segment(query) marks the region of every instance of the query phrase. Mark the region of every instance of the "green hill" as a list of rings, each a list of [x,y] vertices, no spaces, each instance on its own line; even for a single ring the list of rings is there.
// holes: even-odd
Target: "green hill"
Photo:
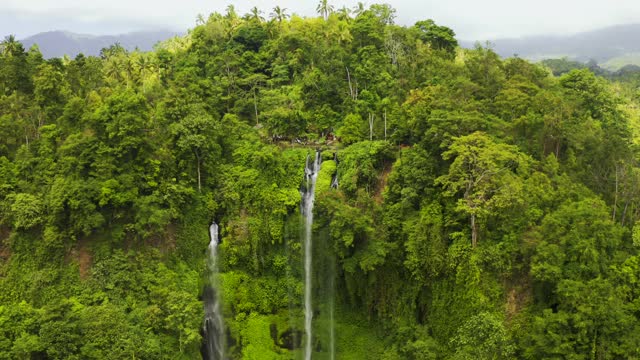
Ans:
[[[505,59],[489,48],[460,49],[453,30],[428,19],[407,27],[394,24],[394,10],[387,5],[335,10],[323,0],[318,17],[302,18],[275,7],[267,20],[257,8],[243,16],[231,7],[202,19],[187,35],[163,42],[150,52],[130,51],[117,44],[103,50],[100,56],[44,59],[36,47],[29,50],[10,36],[0,46],[0,359],[194,359],[207,357],[204,334],[212,328],[227,359],[568,359],[630,359],[639,358],[640,172],[638,153],[638,82],[632,76],[611,81],[569,63],[562,76],[553,76],[546,67],[517,57]],[[213,311],[223,317],[222,333],[204,317]],[[324,166],[310,166],[317,153]],[[301,195],[307,198],[301,215]]]

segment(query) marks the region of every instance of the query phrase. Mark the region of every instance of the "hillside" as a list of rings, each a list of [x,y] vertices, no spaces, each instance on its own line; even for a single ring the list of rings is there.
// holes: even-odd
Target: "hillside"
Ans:
[[[612,71],[616,71],[630,65],[640,66],[640,52],[631,53],[627,53],[623,55],[615,57],[609,59],[605,62],[599,65],[603,68]]]
[[[72,58],[81,53],[87,56],[95,56],[99,55],[101,49],[112,45],[118,43],[128,50],[132,51],[137,48],[143,51],[150,51],[156,43],[178,35],[178,32],[168,31],[154,31],[136,32],[118,35],[97,36],[78,34],[62,31],[51,31],[34,35],[21,40],[26,49],[30,48],[33,44],[37,44],[41,52],[45,58],[61,57],[67,55]]]
[[[100,56],[49,60],[10,37],[0,47],[0,359],[306,360],[640,359],[640,140],[640,77],[603,78],[572,63],[557,63],[563,74],[555,77],[542,65],[519,58],[504,59],[489,48],[460,49],[453,30],[427,19],[410,26],[395,25],[389,5],[375,4],[351,14],[320,7],[320,16],[303,18],[279,10],[265,20],[258,10],[241,17],[232,7],[203,19],[186,35],[163,42],[147,53],[114,46]]]

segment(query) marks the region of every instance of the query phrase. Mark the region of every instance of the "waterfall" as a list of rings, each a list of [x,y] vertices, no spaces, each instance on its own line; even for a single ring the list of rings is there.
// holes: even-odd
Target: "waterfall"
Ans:
[[[320,151],[316,151],[315,158],[312,162],[309,154],[306,159],[305,170],[305,178],[306,186],[301,190],[302,204],[301,208],[302,214],[305,220],[304,235],[304,261],[305,287],[304,294],[305,332],[306,336],[305,351],[305,360],[310,360],[312,351],[312,320],[313,316],[312,299],[312,238],[313,216],[313,209],[315,193],[315,187],[318,174],[321,164],[321,156]]]
[[[334,152],[334,161],[336,165],[336,171],[332,178],[331,187],[333,189],[338,189],[339,185],[338,178],[337,164],[338,166],[339,162],[337,155],[337,151],[335,154]]]
[[[217,290],[217,276],[218,272],[217,259],[217,248],[219,243],[218,236],[218,226],[214,221],[209,228],[210,234],[210,241],[208,249],[207,268],[208,273],[207,284],[205,285],[203,297],[204,303],[205,316],[203,328],[203,335],[204,339],[202,352],[203,356],[203,360],[224,360],[224,346],[225,342],[223,317],[221,311],[220,297]]]
[[[331,184],[331,188],[334,189],[338,189],[339,186],[337,172],[333,177]]]
[[[330,348],[329,346],[330,354],[329,360],[335,360],[335,321],[334,317],[335,309],[335,272],[334,274],[335,264],[334,259],[335,258],[331,257],[330,267],[328,267],[332,270],[329,279],[329,288],[330,292],[329,303],[329,328]],[[331,184],[331,188],[337,190],[339,186],[338,177],[338,169],[339,160],[336,152],[334,152],[334,160],[336,167],[336,171],[333,177]]]

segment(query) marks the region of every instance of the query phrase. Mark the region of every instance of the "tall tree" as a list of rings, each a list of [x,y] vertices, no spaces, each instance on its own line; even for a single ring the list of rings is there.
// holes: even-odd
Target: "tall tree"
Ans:
[[[259,22],[263,22],[264,21],[264,17],[262,15],[262,11],[260,10],[255,6],[254,7],[250,9],[250,13],[246,15],[246,18]]]
[[[366,5],[362,2],[358,2],[354,8],[352,12],[356,17],[360,16],[366,9],[365,6]]]
[[[202,189],[202,171],[204,160],[211,159],[220,153],[220,149],[217,143],[217,138],[218,122],[209,114],[206,111],[202,105],[198,104],[189,106],[188,114],[178,122],[171,125],[169,130],[176,140],[176,144],[181,151],[192,154],[195,161],[197,186],[199,193]]]
[[[287,8],[282,8],[279,6],[277,6],[273,8],[273,12],[269,15],[273,18],[271,19],[275,19],[280,23],[281,23],[288,18],[289,18],[289,16],[286,12]]]
[[[344,6],[339,9],[338,9],[336,13],[337,13],[339,19],[344,21],[348,21],[351,19],[350,15],[352,14],[352,10],[345,6]]]
[[[316,10],[320,16],[321,15],[325,20],[328,20],[329,16],[333,11],[334,10],[334,6],[329,4],[327,0],[320,0],[316,8]]]
[[[6,36],[4,40],[0,44],[0,49],[3,56],[16,56],[25,50],[24,49],[21,43],[16,40],[15,35],[11,34],[13,35]]]
[[[444,160],[453,160],[449,167],[448,173],[438,178],[436,182],[442,185],[447,195],[452,196],[461,195],[457,203],[457,210],[469,215],[472,247],[476,247],[479,235],[479,221],[488,217],[494,212],[516,204],[522,199],[522,182],[519,176],[527,172],[531,161],[529,157],[519,152],[516,146],[497,143],[484,133],[477,132],[470,135],[456,138],[447,151],[442,154]]]
[[[413,27],[419,31],[419,37],[423,42],[428,44],[435,49],[442,50],[454,57],[455,53],[455,49],[459,45],[455,37],[455,32],[448,27],[436,25],[433,20],[429,19],[430,20],[418,21]]]

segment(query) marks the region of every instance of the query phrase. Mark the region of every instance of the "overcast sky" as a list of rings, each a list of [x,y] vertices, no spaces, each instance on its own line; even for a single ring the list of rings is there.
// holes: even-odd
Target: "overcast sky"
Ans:
[[[255,5],[268,15],[276,4],[300,15],[315,16],[316,0],[239,0],[231,1],[209,0],[0,0],[0,36],[15,34],[20,39],[42,31],[61,30],[91,34],[115,34],[138,30],[163,29],[183,31],[194,26],[197,14],[207,15],[212,12],[223,12],[228,4],[233,3],[240,14],[244,14]],[[591,30],[617,24],[640,23],[640,1],[634,0],[532,0],[387,0],[388,4],[397,9],[397,23],[405,25],[412,24],[416,21],[431,18],[439,24],[453,28],[460,40],[481,40],[528,35],[549,34],[564,34]],[[337,8],[344,6],[353,7],[358,1],[337,1],[329,1]],[[365,1],[366,5],[386,1]]]

